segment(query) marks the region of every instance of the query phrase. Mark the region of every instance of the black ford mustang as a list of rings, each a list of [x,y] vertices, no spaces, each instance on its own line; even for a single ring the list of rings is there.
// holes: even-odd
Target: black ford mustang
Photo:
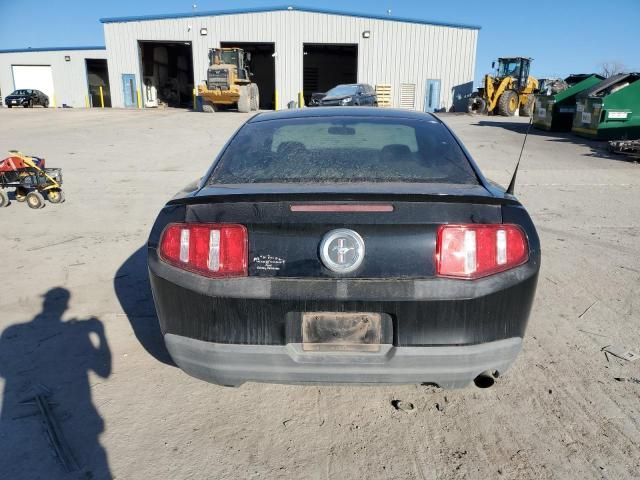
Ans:
[[[519,353],[534,296],[540,264],[540,242],[529,215],[518,201],[486,180],[458,139],[440,120],[428,114],[383,109],[338,107],[265,113],[254,116],[233,135],[204,177],[169,201],[159,214],[148,240],[148,261],[153,295],[166,346],[177,365],[193,376],[223,385],[238,385],[246,381],[284,382],[433,383],[445,387],[463,387],[473,380],[505,372]]]

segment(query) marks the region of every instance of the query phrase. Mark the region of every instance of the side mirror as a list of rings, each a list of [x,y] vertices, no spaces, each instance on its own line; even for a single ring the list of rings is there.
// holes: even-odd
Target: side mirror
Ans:
[[[491,65],[491,68],[494,69],[495,67],[495,61],[493,61]]]

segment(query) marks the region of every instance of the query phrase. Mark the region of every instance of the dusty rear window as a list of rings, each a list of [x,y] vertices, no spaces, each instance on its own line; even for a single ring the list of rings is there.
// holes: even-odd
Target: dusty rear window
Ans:
[[[315,117],[265,121],[245,124],[233,139],[219,160],[208,182],[210,184],[281,183],[407,182],[477,184],[478,180],[467,158],[451,134],[440,122],[430,119],[420,120],[364,117]]]
[[[286,125],[274,131],[271,150],[276,153],[285,145],[290,142],[301,142],[306,149],[316,150],[345,149],[361,148],[381,151],[386,146],[395,144],[406,145],[413,153],[418,151],[415,128],[405,125],[381,124],[366,122],[349,124],[348,128],[354,129],[344,132],[330,122],[316,122],[306,125]]]

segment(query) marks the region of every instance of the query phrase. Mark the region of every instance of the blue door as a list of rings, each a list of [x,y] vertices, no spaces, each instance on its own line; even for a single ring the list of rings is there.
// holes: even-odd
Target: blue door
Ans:
[[[426,82],[425,109],[426,112],[433,112],[440,108],[440,79],[431,79]]]
[[[124,103],[125,108],[133,108],[137,106],[137,98],[136,85],[135,74],[122,74],[123,87]]]

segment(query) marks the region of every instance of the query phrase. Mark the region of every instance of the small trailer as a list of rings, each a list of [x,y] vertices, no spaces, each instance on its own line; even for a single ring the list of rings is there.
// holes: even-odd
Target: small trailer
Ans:
[[[45,158],[25,155],[16,151],[10,151],[8,157],[0,161],[0,207],[6,207],[11,203],[7,189],[14,188],[14,199],[19,202],[26,202],[29,207],[35,209],[43,208],[45,204],[45,195],[50,202],[55,204],[62,203],[65,198],[62,189],[62,172],[60,168],[45,168]]]
[[[640,140],[619,140],[615,141],[609,141],[609,152],[616,153],[629,156],[635,161],[640,161]]]

